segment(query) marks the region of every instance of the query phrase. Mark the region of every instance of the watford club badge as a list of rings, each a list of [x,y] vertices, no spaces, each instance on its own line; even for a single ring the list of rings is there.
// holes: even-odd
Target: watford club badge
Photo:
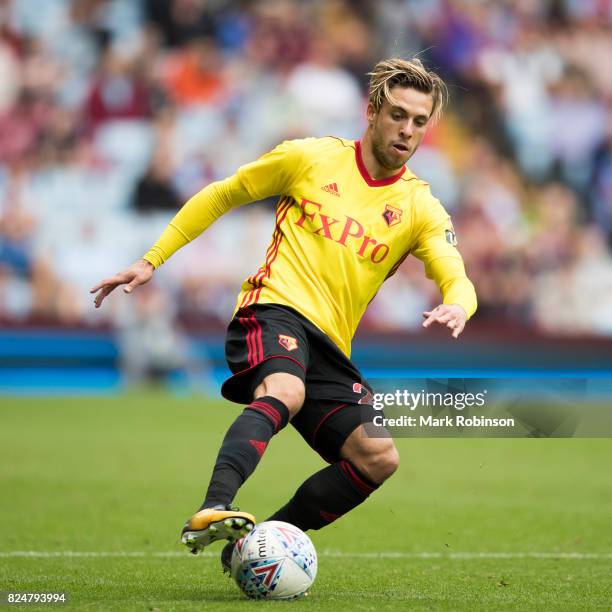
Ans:
[[[298,348],[298,344],[297,340],[293,337],[285,335],[279,334],[279,338],[278,340],[280,345],[288,351],[294,350]]]
[[[388,204],[385,206],[385,210],[382,215],[388,226],[391,227],[400,223],[402,215],[402,210]]]

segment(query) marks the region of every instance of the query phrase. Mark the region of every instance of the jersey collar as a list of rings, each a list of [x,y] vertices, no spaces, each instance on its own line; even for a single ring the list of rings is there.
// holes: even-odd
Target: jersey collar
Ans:
[[[381,179],[375,179],[370,176],[363,161],[360,141],[355,141],[355,154],[357,166],[361,175],[368,185],[372,187],[377,187],[390,185],[394,183],[402,177],[406,170],[406,166],[402,166],[401,170],[397,174]]]

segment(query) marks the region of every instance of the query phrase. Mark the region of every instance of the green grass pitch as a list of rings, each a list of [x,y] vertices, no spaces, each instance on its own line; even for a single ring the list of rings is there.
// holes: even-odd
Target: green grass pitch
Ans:
[[[238,610],[266,606],[296,610],[574,610],[612,609],[612,441],[605,439],[525,440],[497,439],[398,439],[402,463],[399,472],[362,506],[322,531],[310,533],[319,553],[319,576],[308,597],[295,602],[252,602],[244,599],[231,580],[221,575],[217,553],[196,557],[183,552],[178,542],[179,529],[201,500],[219,444],[238,407],[201,397],[181,398],[150,392],[108,398],[0,399],[0,590],[39,592],[66,591],[71,602],[60,609],[147,610]],[[239,494],[237,504],[262,519],[287,500],[299,483],[323,464],[290,427],[272,442],[258,469]]]

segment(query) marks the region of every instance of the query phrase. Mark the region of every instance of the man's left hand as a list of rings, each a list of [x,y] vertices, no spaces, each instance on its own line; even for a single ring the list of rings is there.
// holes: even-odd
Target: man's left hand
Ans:
[[[467,316],[465,310],[458,304],[443,304],[438,306],[431,311],[425,311],[423,315],[425,319],[423,323],[423,327],[428,328],[434,322],[445,324],[448,328],[452,330],[452,336],[456,339],[460,335],[464,328],[467,320]]]

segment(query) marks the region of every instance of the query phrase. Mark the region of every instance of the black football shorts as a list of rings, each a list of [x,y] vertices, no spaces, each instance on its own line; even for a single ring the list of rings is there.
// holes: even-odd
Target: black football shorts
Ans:
[[[372,407],[372,391],[360,372],[333,342],[311,322],[292,308],[275,304],[257,304],[237,311],[228,328],[225,349],[227,362],[233,374],[222,386],[222,395],[230,401],[247,405],[252,401],[255,388],[271,373],[286,372],[299,377],[305,384],[305,402],[291,423],[311,447],[330,463],[338,460],[340,448],[351,432],[361,424],[370,422],[378,412]]]

